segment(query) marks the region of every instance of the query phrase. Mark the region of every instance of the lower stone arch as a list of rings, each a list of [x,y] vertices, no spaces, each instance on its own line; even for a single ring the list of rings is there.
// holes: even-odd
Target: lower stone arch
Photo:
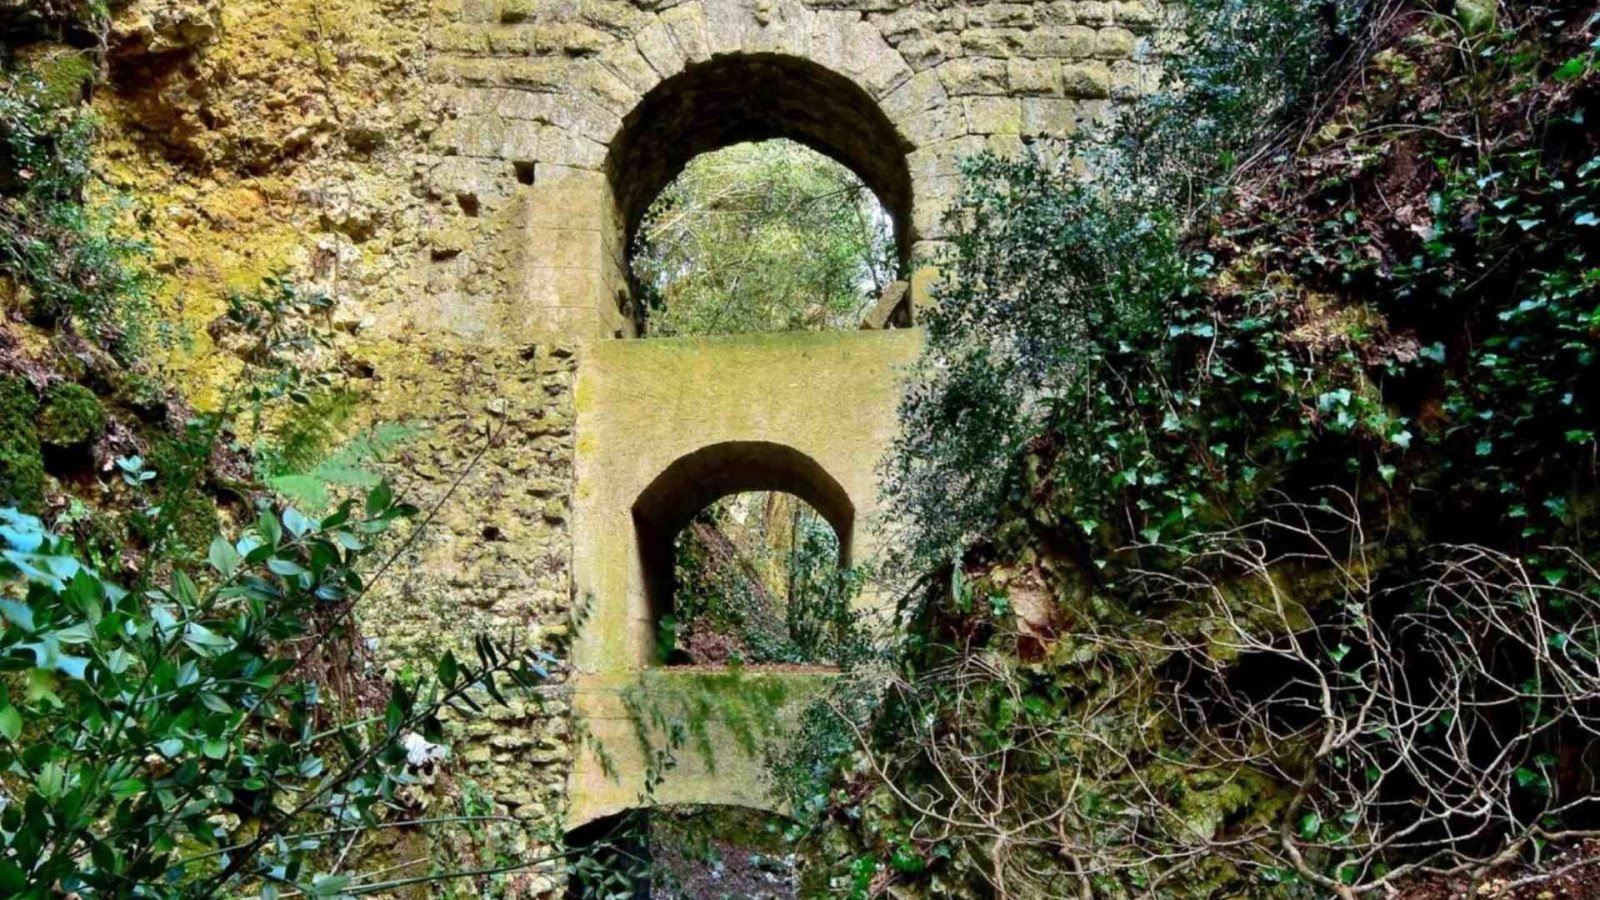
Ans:
[[[632,507],[642,575],[652,618],[656,621],[672,610],[674,538],[698,512],[722,497],[752,491],[777,491],[793,494],[814,508],[833,528],[839,539],[841,566],[850,565],[856,508],[844,487],[813,458],[787,445],[762,441],[728,441],[707,446],[676,459],[643,490]]]

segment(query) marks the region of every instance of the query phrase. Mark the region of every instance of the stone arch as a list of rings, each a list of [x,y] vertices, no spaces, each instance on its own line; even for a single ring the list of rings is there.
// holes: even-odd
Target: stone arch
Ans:
[[[913,149],[868,91],[850,78],[808,59],[777,53],[740,53],[711,57],[657,83],[624,118],[610,144],[605,166],[623,227],[624,247],[630,247],[649,205],[693,157],[739,143],[779,138],[794,140],[832,158],[854,171],[879,199],[894,220],[897,241],[903,258],[912,242],[912,180],[906,156]]]
[[[787,445],[765,441],[726,441],[703,447],[672,462],[640,493],[632,508],[644,583],[653,622],[672,610],[674,539],[696,514],[715,501],[734,494],[756,491],[777,491],[792,494],[809,504],[832,526],[839,539],[841,566],[850,563],[856,508],[845,488],[813,458]]]

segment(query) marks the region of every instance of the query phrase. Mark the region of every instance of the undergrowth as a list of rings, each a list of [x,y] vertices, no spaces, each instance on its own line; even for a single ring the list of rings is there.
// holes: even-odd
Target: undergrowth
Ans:
[[[1600,150],[1593,137],[1596,20],[1592,3],[1549,4],[1456,14],[1424,4],[1238,4],[1196,3],[1185,54],[1171,60],[1171,84],[1106,132],[1056,153],[969,162],[923,371],[901,410],[906,427],[888,475],[906,531],[909,633],[880,709],[855,720],[847,773],[815,815],[833,819],[832,885],[859,893],[936,881],[943,896],[1360,895],[1408,887],[1425,877],[1480,879],[1500,867],[1537,882],[1551,837],[1590,834],[1596,684],[1584,672],[1599,652],[1592,534],[1597,497],[1595,423]]]

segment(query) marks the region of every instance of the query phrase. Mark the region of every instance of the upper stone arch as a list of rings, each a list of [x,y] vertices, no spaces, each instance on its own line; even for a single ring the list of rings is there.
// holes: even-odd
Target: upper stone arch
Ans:
[[[873,192],[893,218],[902,255],[910,248],[913,189],[905,154],[913,148],[863,87],[843,75],[801,57],[767,53],[722,55],[690,66],[655,85],[625,118],[609,145],[606,168],[623,225],[625,246],[630,246],[649,205],[694,156],[742,142],[787,138],[802,143],[852,169]]]
[[[417,254],[430,301],[407,311],[416,324],[487,342],[514,343],[538,336],[582,341],[630,334],[628,248],[640,215],[688,157],[730,142],[791,136],[845,163],[875,190],[896,220],[902,253],[914,265],[950,235],[943,215],[960,188],[959,160],[985,150],[1015,155],[1027,142],[1065,137],[1147,88],[1158,73],[1161,22],[1183,4],[1158,0],[1081,0],[905,2],[900,0],[438,0],[428,41],[431,123],[421,173],[427,245]]]

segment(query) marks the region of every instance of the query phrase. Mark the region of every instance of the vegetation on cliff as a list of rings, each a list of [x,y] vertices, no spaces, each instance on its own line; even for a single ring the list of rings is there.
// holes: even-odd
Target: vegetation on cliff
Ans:
[[[819,814],[834,890],[921,886],[940,896],[1363,896],[1451,881],[1536,886],[1574,864],[1564,853],[1595,833],[1600,585],[1591,544],[1596,506],[1596,241],[1600,199],[1600,147],[1594,139],[1597,15],[1591,3],[1480,5],[1235,3],[1197,2],[1185,52],[1171,61],[1170,84],[1106,132],[1055,157],[974,160],[954,220],[962,225],[929,326],[928,365],[904,407],[906,433],[889,473],[912,550],[905,573],[937,571],[905,600],[914,626],[879,707],[843,726],[846,773]]]
[[[52,43],[18,54],[0,41],[0,391],[0,894],[10,897],[196,897],[258,894],[355,895],[462,877],[460,869],[353,872],[371,863],[354,838],[417,825],[422,805],[418,792],[442,757],[442,718],[505,703],[500,684],[525,688],[549,681],[550,656],[484,639],[472,660],[445,654],[427,672],[388,681],[372,670],[351,613],[408,545],[384,535],[418,513],[362,465],[397,439],[391,432],[352,448],[332,438],[326,398],[342,396],[338,377],[315,353],[326,341],[326,298],[278,279],[236,295],[214,327],[240,367],[217,408],[197,413],[151,360],[164,332],[150,300],[155,283],[136,209],[98,183],[89,159],[98,124],[84,102],[100,62],[107,11],[103,4],[48,4],[31,9],[6,39],[49,35],[92,46]],[[298,508],[269,492],[267,482],[301,494]]]

